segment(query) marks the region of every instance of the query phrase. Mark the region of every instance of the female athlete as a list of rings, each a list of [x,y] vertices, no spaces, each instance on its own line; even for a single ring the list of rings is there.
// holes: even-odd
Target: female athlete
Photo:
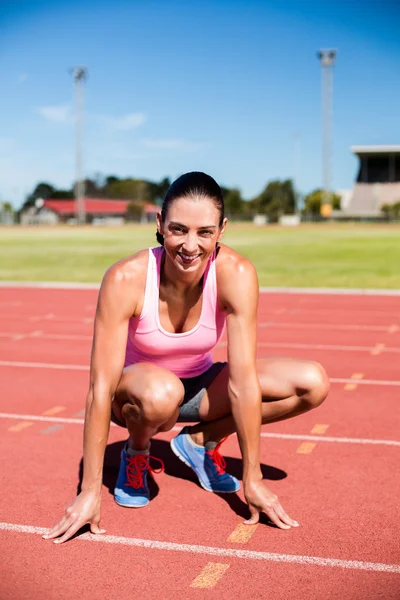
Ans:
[[[91,361],[90,384],[87,396],[84,432],[84,468],[81,492],[66,510],[62,518],[44,537],[60,544],[72,537],[84,524],[89,523],[92,533],[104,533],[100,528],[102,473],[104,456],[111,419],[128,429],[129,438],[122,452],[120,469],[114,492],[116,503],[129,507],[143,507],[149,502],[148,481],[150,440],[156,433],[171,430],[177,421],[197,423],[186,427],[170,442],[173,452],[194,470],[203,488],[212,492],[235,492],[240,488],[239,480],[225,472],[223,459],[219,452],[222,441],[232,433],[237,432],[243,463],[243,490],[250,512],[249,524],[257,523],[263,511],[276,526],[285,530],[299,525],[284,510],[277,497],[263,484],[259,457],[260,425],[297,416],[321,404],[329,391],[329,380],[321,365],[314,362],[284,358],[256,359],[258,284],[255,268],[250,261],[220,242],[227,224],[221,190],[213,178],[201,172],[192,172],[181,176],[169,188],[157,221],[159,247],[144,250],[111,266],[105,274],[98,297]],[[227,324],[227,362],[213,362],[211,355]]]

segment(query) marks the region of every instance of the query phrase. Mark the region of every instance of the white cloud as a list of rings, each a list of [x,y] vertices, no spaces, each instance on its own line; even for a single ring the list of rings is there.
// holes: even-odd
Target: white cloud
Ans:
[[[57,106],[48,106],[40,107],[36,110],[41,116],[50,121],[62,123],[66,122],[70,120],[70,107],[67,105],[59,105]]]
[[[110,116],[104,117],[105,121],[109,124],[109,126],[116,130],[128,130],[136,128],[142,125],[148,119],[144,113],[129,113],[118,117],[112,117]]]
[[[28,74],[24,72],[25,73],[20,73],[17,78],[17,81],[20,83],[22,83],[26,81],[28,77]]]
[[[172,150],[195,151],[199,149],[201,145],[183,139],[175,138],[154,138],[152,139],[146,139],[142,140],[142,144],[149,149]]]

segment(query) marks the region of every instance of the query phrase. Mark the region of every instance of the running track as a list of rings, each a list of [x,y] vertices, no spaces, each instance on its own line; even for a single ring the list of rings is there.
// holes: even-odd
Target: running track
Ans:
[[[40,536],[60,518],[65,507],[75,496],[81,461],[83,411],[87,385],[92,324],[97,292],[89,289],[24,288],[0,287],[0,447],[2,458],[2,490],[0,505],[1,600],[108,599],[191,599],[400,600],[400,536],[399,513],[400,481],[400,317],[399,296],[385,295],[278,293],[262,294],[259,313],[259,356],[285,355],[322,361],[333,381],[329,398],[319,409],[295,419],[263,427],[261,458],[266,482],[279,497],[287,512],[302,524],[297,530],[281,531],[263,522],[251,528],[240,525],[248,513],[241,494],[223,497],[207,493],[198,486],[191,471],[177,460],[166,443],[176,432],[158,435],[153,441],[152,454],[165,460],[165,473],[156,476],[149,507],[136,511],[116,506],[111,495],[125,433],[112,426],[105,458],[102,516],[107,535],[94,537],[86,533],[59,547]],[[223,445],[229,471],[240,477],[240,455],[235,435]],[[226,356],[224,340],[214,355],[218,360]]]

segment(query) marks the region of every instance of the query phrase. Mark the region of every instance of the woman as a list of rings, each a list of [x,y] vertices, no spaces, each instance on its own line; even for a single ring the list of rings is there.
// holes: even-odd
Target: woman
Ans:
[[[284,530],[298,525],[283,509],[277,497],[263,484],[259,461],[260,425],[293,417],[320,405],[328,393],[329,381],[323,368],[317,363],[286,358],[256,359],[258,284],[256,272],[251,262],[228,247],[219,244],[226,227],[221,189],[211,176],[195,171],[181,176],[170,186],[157,221],[157,237],[161,247],[142,251],[111,266],[105,275],[100,289],[96,314],[84,432],[84,471],[81,492],[65,512],[63,517],[45,537],[62,544],[87,522],[93,533],[104,533],[99,527],[103,462],[111,418],[128,429],[129,438],[121,456],[121,466],[115,490],[115,501],[122,506],[140,507],[148,503],[149,442],[156,433],[171,430],[177,421],[196,422],[195,426],[184,428],[171,442],[172,449],[181,460],[194,469],[204,489],[217,492],[236,492],[240,483],[225,471],[219,448],[225,437],[236,431],[243,460],[243,489],[250,512],[249,525],[258,522],[260,512],[265,512],[273,523]],[[213,363],[211,353],[223,333],[225,321],[228,335],[228,363]]]

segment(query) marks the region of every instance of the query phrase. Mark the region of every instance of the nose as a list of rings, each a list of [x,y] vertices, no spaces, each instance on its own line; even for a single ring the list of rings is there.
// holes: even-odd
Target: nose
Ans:
[[[187,253],[188,254],[195,254],[198,248],[196,232],[188,232],[185,237],[183,248]]]

